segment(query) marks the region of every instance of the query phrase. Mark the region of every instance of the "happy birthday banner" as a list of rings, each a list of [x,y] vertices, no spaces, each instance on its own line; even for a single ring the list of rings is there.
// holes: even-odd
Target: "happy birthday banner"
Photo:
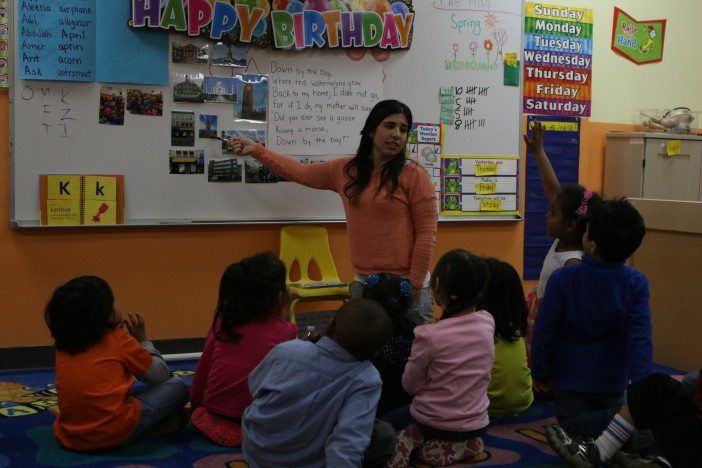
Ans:
[[[231,1],[213,0],[131,0],[132,12],[130,26],[139,29],[171,30],[218,41],[225,39],[233,43],[254,44],[263,47],[272,46],[279,49],[334,48],[363,48],[408,49],[411,44],[414,14],[411,0],[371,0],[364,2],[357,0],[307,0],[303,3],[299,0],[237,0],[234,6]]]

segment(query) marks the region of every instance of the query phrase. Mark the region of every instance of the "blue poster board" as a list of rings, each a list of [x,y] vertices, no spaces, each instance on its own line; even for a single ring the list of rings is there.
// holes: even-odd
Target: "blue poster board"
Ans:
[[[546,199],[533,152],[527,149],[525,192],[524,266],[523,280],[535,280],[539,278],[544,259],[554,239],[548,236],[545,217],[550,205],[550,200]],[[579,169],[580,127],[580,119],[571,117],[528,116],[528,128],[531,128],[532,122],[539,121],[547,125],[547,131],[544,138],[544,149],[549,158],[561,185],[573,183],[578,183]]]

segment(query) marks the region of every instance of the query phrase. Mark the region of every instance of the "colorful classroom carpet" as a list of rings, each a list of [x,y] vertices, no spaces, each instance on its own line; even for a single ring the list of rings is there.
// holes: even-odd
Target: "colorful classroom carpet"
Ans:
[[[54,437],[51,425],[55,417],[56,403],[53,372],[49,370],[18,372],[0,372],[0,468],[44,466],[58,467],[75,466],[136,468],[157,467],[188,467],[203,468],[226,467],[234,468],[243,467],[241,451],[220,447],[207,441],[189,426],[179,434],[145,439],[121,450],[103,454],[80,454],[62,449]],[[494,421],[484,437],[486,449],[478,462],[453,466],[511,466],[528,467],[565,466],[548,445],[544,436],[543,426],[555,423],[553,401],[537,401],[527,412],[517,417],[502,418]],[[171,363],[172,370],[183,377],[187,384],[191,383],[196,362]],[[658,370],[674,374],[675,370],[664,368]]]

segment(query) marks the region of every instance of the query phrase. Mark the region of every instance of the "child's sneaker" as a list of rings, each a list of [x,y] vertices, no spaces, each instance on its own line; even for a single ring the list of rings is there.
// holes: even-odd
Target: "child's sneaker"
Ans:
[[[602,464],[598,448],[592,440],[582,441],[573,439],[558,425],[550,425],[545,428],[546,432],[546,436],[551,446],[558,455],[565,460],[572,466],[579,468],[591,468]]]
[[[612,459],[610,465],[611,467],[628,468],[652,468],[656,467],[665,468],[672,468],[670,462],[663,457],[659,456],[647,456],[642,458],[632,454],[627,453],[623,451],[618,451]]]

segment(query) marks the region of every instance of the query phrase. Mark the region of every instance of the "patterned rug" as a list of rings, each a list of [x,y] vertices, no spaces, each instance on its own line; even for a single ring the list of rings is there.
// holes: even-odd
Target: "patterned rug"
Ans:
[[[48,466],[55,467],[78,466],[135,468],[158,467],[193,467],[197,468],[226,467],[234,468],[245,467],[241,451],[220,447],[206,440],[190,426],[178,434],[146,439],[118,451],[97,455],[76,453],[61,448],[54,437],[51,426],[55,417],[56,405],[53,370],[18,372],[0,372],[0,468],[8,466],[17,467]],[[486,449],[477,462],[452,466],[499,466],[530,467],[565,466],[549,447],[544,436],[543,426],[555,423],[553,401],[536,401],[528,411],[517,417],[506,417],[494,421],[484,437]],[[171,369],[190,385],[196,362],[171,363]],[[667,368],[657,370],[674,374],[680,372]]]

